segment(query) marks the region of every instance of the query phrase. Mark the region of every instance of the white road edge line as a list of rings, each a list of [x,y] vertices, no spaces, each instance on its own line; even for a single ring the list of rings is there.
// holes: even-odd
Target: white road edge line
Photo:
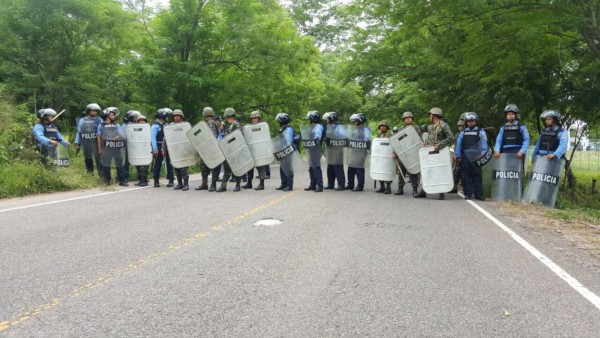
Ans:
[[[498,226],[498,227],[504,231],[531,254],[550,269],[553,272],[598,309],[600,310],[600,297],[588,289],[577,280],[550,259],[521,237],[501,222],[480,206],[471,200],[467,200],[467,202]]]

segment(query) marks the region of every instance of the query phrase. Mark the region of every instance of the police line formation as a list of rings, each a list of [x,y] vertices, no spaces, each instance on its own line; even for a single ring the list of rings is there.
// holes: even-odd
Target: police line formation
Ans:
[[[387,121],[378,122],[378,135],[373,139],[364,114],[352,114],[349,125],[339,123],[336,112],[327,112],[321,116],[316,110],[306,113],[307,124],[300,127],[299,136],[289,124],[292,119],[285,113],[279,113],[275,118],[281,128],[273,139],[268,124],[262,121],[260,111],[250,113],[251,123],[241,127],[233,108],[224,109],[224,124],[211,107],[203,108],[203,121],[193,126],[185,122],[182,110],[158,109],[152,124],[139,111],[128,111],[121,126],[116,121],[120,111],[115,107],[103,109],[93,102],[86,107],[85,116],[79,120],[75,142],[78,152],[82,149],[87,171],[93,174],[95,160],[96,168],[107,185],[111,185],[111,168],[116,168],[119,186],[128,186],[129,166],[136,166],[139,181],[136,186],[147,186],[149,171],[151,167],[155,187],[160,187],[161,167],[166,160],[167,187],[189,191],[188,167],[200,162],[202,182],[195,190],[226,192],[229,179],[236,183],[233,192],[252,187],[254,168],[258,171],[259,184],[254,190],[264,190],[264,180],[270,175],[269,165],[276,160],[280,165],[281,184],[276,190],[291,191],[294,185],[294,173],[306,165],[299,152],[300,136],[306,152],[310,182],[305,191],[342,190],[363,191],[365,187],[365,162],[369,159],[370,177],[379,183],[378,193],[391,194],[391,182],[398,176],[398,188],[395,195],[403,195],[405,183],[411,182],[413,198],[424,198],[428,194],[437,194],[438,199],[445,199],[445,193],[455,193],[460,181],[466,199],[483,200],[483,167],[491,162],[491,195],[493,199],[533,202],[553,206],[557,196],[562,163],[567,147],[568,133],[561,125],[561,116],[556,110],[545,110],[540,117],[546,125],[532,153],[533,165],[524,191],[525,160],[530,141],[527,129],[519,120],[519,108],[511,103],[504,110],[506,122],[500,129],[493,150],[489,147],[485,132],[479,127],[477,113],[464,113],[458,121],[459,134],[454,136],[448,124],[444,121],[442,109],[435,107],[429,111],[430,126],[420,128],[413,124],[413,114],[407,111],[402,115],[404,128],[391,130]],[[52,108],[38,110],[39,122],[32,130],[44,159],[52,157],[57,165],[68,165],[68,143],[52,123],[56,113]],[[321,160],[325,155],[327,186],[323,182]],[[222,168],[224,172],[219,188],[217,184]],[[240,188],[242,177],[247,177],[246,184]],[[173,123],[166,123],[171,115]]]

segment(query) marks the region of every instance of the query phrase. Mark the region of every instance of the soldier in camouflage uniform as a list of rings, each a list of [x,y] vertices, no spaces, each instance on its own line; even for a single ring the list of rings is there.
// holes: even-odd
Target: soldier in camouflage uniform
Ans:
[[[417,132],[421,137],[421,132],[419,128],[414,125],[414,115],[410,112],[404,112],[402,116],[403,122],[405,127],[412,126]],[[418,188],[420,179],[418,174],[409,174],[410,180],[413,190],[413,196],[418,195]],[[404,195],[404,188],[405,182],[404,177],[399,177],[398,186],[398,191],[393,194],[398,195]],[[406,169],[403,164],[399,160],[394,152],[394,156],[401,170],[399,170],[399,175],[406,175],[407,173]]]
[[[389,129],[389,123],[385,120],[383,120],[379,122],[378,127],[379,131],[380,131],[377,137],[380,138],[389,138],[393,135],[392,134]],[[391,181],[379,181],[380,187],[379,189],[374,192],[386,194],[391,194]]]
[[[428,126],[427,133],[428,131],[428,137],[423,146],[429,147],[433,146],[436,152],[445,147],[451,146],[454,142],[454,137],[449,125],[442,120],[443,116],[443,112],[441,108],[435,107],[429,111],[429,119],[432,124]],[[426,197],[424,191],[414,197],[416,198],[421,198]],[[441,200],[445,199],[445,194],[441,192],[437,198]]]
[[[264,190],[264,181],[266,177],[266,169],[267,165],[263,166],[260,166],[256,168],[258,172],[258,177],[260,181],[259,185],[254,190]],[[250,189],[253,187],[252,182],[254,174],[254,167],[247,172],[247,184],[241,187],[244,189]],[[258,111],[254,111],[250,114],[251,124],[257,124],[262,122],[261,117],[261,113]]]
[[[189,190],[188,181],[189,183],[189,167],[184,167],[182,168],[174,168],[175,174],[177,181],[177,185],[173,188],[176,190],[180,190],[185,191]],[[182,110],[177,109],[172,112],[173,120],[172,124],[175,124],[184,122],[184,115]],[[166,139],[163,143],[162,148],[163,155],[165,158],[168,151]]]
[[[210,192],[216,191],[216,186],[217,182],[221,169],[221,165],[219,165],[212,169],[212,170],[207,167],[203,160],[200,163],[202,182],[195,190],[207,190]],[[204,107],[202,114],[205,121],[210,128],[214,136],[218,139],[219,133],[219,128],[214,118],[214,110],[210,107]],[[210,189],[208,186],[208,179],[209,173],[211,173],[212,179]]]
[[[236,119],[236,111],[232,108],[225,108],[224,115],[226,122],[225,126],[223,130],[223,137],[224,137],[236,130],[240,128],[240,123]],[[226,191],[226,187],[229,179],[232,175],[232,172],[229,164],[228,164],[226,160],[223,164],[224,168],[224,175],[222,180],[221,185],[217,192],[222,192]],[[232,190],[236,192],[241,190],[240,185],[241,181],[241,177],[233,176],[234,180],[236,184],[235,188]]]

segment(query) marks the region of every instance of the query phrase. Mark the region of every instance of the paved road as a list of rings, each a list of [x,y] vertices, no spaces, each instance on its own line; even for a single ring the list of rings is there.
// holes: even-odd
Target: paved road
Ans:
[[[216,193],[149,188],[64,193],[0,201],[0,334],[8,337],[117,336],[541,336],[597,337],[600,333],[600,310],[521,246],[513,238],[459,196],[450,195],[447,200],[418,200],[405,196],[386,196],[372,192],[301,192],[308,177],[302,173],[295,191],[287,193],[274,190],[278,178],[267,181],[268,190]],[[545,254],[566,264],[568,272],[583,283],[593,295],[600,294],[600,275],[580,265],[569,263],[559,251]],[[279,225],[254,225],[262,219],[281,220]],[[534,245],[545,241],[533,238]],[[67,199],[60,203],[42,204]]]

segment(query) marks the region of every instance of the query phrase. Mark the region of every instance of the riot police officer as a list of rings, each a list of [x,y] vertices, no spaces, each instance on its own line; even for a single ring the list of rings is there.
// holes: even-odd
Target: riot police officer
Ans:
[[[59,143],[66,147],[70,147],[70,143],[65,140],[53,123],[53,117],[57,115],[56,111],[50,108],[38,109],[37,116],[40,122],[35,125],[32,132],[38,142],[38,150],[42,157],[41,162],[46,165],[46,157],[55,157],[57,150],[56,148]]]
[[[324,187],[325,190],[329,190],[344,191],[346,182],[343,165],[343,150],[342,146],[334,146],[330,143],[333,137],[327,136],[326,139],[327,174],[327,186]],[[339,126],[336,112],[328,112],[323,115],[322,119],[327,122],[327,134],[339,139],[348,138]],[[336,179],[338,184],[336,188],[334,189]],[[337,132],[337,136],[333,134]]]
[[[545,156],[550,160],[563,158],[567,150],[568,144],[568,130],[561,127],[561,116],[559,112],[555,110],[546,110],[539,116],[544,122],[546,127],[542,132],[537,142],[532,155],[535,161],[535,156]]]
[[[139,166],[136,166],[136,169],[138,177],[138,183],[134,184],[135,185],[144,187],[148,185],[148,180],[149,166],[147,165],[143,165]],[[148,122],[146,116],[142,115],[140,115],[132,122],[142,124],[147,124]]]
[[[487,136],[483,129],[477,126],[478,115],[473,112],[469,112],[465,116],[466,127],[459,133],[456,144],[454,158],[461,167],[464,183],[463,188],[465,199],[471,199],[474,193],[476,199],[484,201],[483,192],[482,172],[480,167],[476,167],[475,163],[466,156],[466,150],[475,148],[481,146],[478,152],[482,154],[486,152],[487,148]]]
[[[294,144],[294,130],[289,124],[291,121],[291,119],[287,113],[278,113],[275,119],[280,126],[279,133],[282,134],[287,144],[292,145]],[[294,174],[286,175],[286,174],[280,165],[280,172],[281,182],[280,186],[276,188],[276,190],[289,191],[293,190],[294,178]],[[294,150],[297,151],[297,149]]]
[[[232,108],[226,108],[224,112],[224,116],[226,121],[223,131],[223,137],[224,137],[236,130],[240,129],[240,123],[236,119],[236,111]],[[240,178],[232,174],[231,168],[228,162],[226,160],[223,164],[224,170],[224,175],[220,186],[217,192],[225,192],[229,178],[233,176],[234,180],[236,184],[233,190],[235,192],[240,191],[241,176]]]
[[[361,113],[351,115],[349,121],[355,124],[355,128],[353,128],[353,135],[349,135],[350,140],[355,141],[363,141],[361,142],[351,142],[354,143],[364,145],[364,147],[355,147],[354,144],[350,144],[348,170],[347,169],[348,183],[345,189],[356,191],[363,191],[365,182],[365,171],[364,164],[368,154],[368,151],[371,138],[371,131],[365,126],[367,119],[365,115]],[[355,187],[354,180],[355,176],[357,180],[357,183]]]
[[[494,149],[494,157],[499,158],[501,153],[515,153],[517,158],[523,158],[526,154],[529,145],[530,139],[526,126],[519,121],[519,108],[514,104],[508,104],[504,110],[505,118],[507,121],[500,129],[496,139],[496,143]]]
[[[207,190],[210,192],[216,191],[216,186],[219,175],[221,170],[221,166],[220,164],[211,170],[211,169],[207,167],[203,160],[200,163],[202,182],[195,190]],[[209,107],[204,107],[202,114],[205,121],[216,139],[219,139],[220,132],[219,130],[219,126],[215,120],[215,114],[213,108]],[[211,184],[209,189],[208,185],[208,178],[210,172],[212,179]]]
[[[420,128],[414,125],[414,115],[408,111],[403,113],[402,118],[405,127],[410,127],[414,128],[417,132],[420,137],[421,135]],[[413,189],[413,196],[418,195],[418,188],[420,179],[418,174],[409,174],[410,181]],[[398,190],[393,194],[398,195],[404,195],[404,189],[405,181],[404,177],[399,177],[398,186]],[[403,164],[399,161],[397,161],[399,165],[399,175],[406,175],[407,171]],[[394,152],[394,155],[397,159],[397,156]]]
[[[173,188],[176,190],[180,190],[185,191],[189,190],[188,182],[189,182],[189,167],[183,167],[181,168],[174,168],[175,174],[177,181],[177,185]],[[173,120],[172,124],[183,123],[184,121],[184,114],[182,110],[177,109],[172,112]],[[168,153],[167,143],[164,139],[162,146],[162,151],[163,157],[169,156]]]
[[[459,163],[454,159],[453,160],[453,172],[454,188],[449,192],[452,193],[457,193],[458,191],[458,185],[460,181],[462,187],[463,185],[464,187],[464,183],[462,180],[462,171]],[[465,113],[463,113],[457,122],[457,134],[455,134],[455,137],[454,144],[456,144],[458,137],[459,133],[464,129],[464,123],[465,125],[464,117]]]
[[[167,187],[174,187],[174,179],[173,170],[168,153],[164,157],[161,150],[164,140],[164,126],[167,122],[168,116],[172,114],[172,110],[168,108],[162,108],[157,110],[155,115],[156,119],[151,128],[151,133],[152,153],[154,158],[153,171],[154,187],[160,187],[159,178],[163,160],[166,160],[167,174],[168,183]]]
[[[78,150],[83,146],[83,153],[85,166],[88,173],[93,174],[94,170],[94,159],[96,162],[96,166],[99,176],[103,175],[98,152],[97,133],[98,126],[103,120],[98,116],[101,112],[101,107],[95,103],[91,103],[86,106],[85,112],[86,116],[80,119],[78,123],[76,137],[74,142]]]
[[[309,176],[310,182],[308,187],[303,190],[307,191],[323,192],[323,178],[321,166],[321,158],[323,154],[322,145],[324,129],[322,124],[320,123],[321,119],[318,111],[309,111],[306,116],[306,118],[310,123],[307,138],[305,141],[305,149],[308,153],[309,171]]]
[[[258,186],[254,190],[264,190],[264,182],[266,178],[266,169],[267,165],[263,165],[265,166],[260,166],[256,167],[258,174],[257,178],[259,178],[260,182]],[[251,125],[255,125],[262,122],[261,115],[260,111],[254,111],[250,113]],[[249,189],[253,188],[252,183],[254,175],[254,167],[247,172],[247,183],[241,188],[245,189]]]
[[[133,110],[129,110],[125,115],[123,119],[124,122],[123,127],[126,128],[126,126],[130,123],[135,123],[137,119],[141,114],[139,111]],[[130,165],[127,150],[125,153],[125,157],[123,169],[124,172],[125,182],[128,182]]]
[[[448,124],[443,121],[443,112],[441,108],[437,107],[433,107],[429,112],[428,116],[431,123],[427,128],[427,138],[423,146],[433,146],[435,151],[439,151],[441,149],[452,145],[454,141],[454,136]],[[427,196],[423,190],[422,192],[413,197],[417,198],[423,198]],[[441,200],[445,199],[445,193],[440,193],[437,198]]]
[[[103,163],[103,175],[106,186],[111,184],[111,165],[113,161],[116,169],[119,186],[128,186],[128,182],[125,182],[125,178],[123,170],[125,146],[124,137],[120,136],[123,132],[120,126],[116,123],[116,119],[120,112],[115,106],[104,109],[101,115],[103,121],[98,127],[97,132],[98,148],[102,163]]]
[[[377,137],[380,138],[390,138],[391,134],[389,124],[386,120],[381,120],[378,125],[379,133]],[[392,181],[379,181],[379,185],[380,185],[379,189],[375,190],[376,193],[391,194],[391,185]]]

